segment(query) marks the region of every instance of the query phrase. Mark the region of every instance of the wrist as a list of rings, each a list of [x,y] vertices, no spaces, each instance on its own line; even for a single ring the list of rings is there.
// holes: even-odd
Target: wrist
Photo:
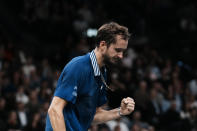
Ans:
[[[118,115],[121,116],[119,117],[124,116],[121,112],[121,107],[119,107],[118,110]]]

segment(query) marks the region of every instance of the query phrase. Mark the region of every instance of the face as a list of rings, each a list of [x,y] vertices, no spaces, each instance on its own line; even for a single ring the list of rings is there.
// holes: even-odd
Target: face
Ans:
[[[127,48],[128,44],[128,40],[126,40],[122,39],[120,35],[116,36],[116,43],[111,43],[109,47],[107,48],[106,49],[103,54],[104,59],[104,63],[107,64],[116,64],[120,62],[120,61],[123,57],[123,55]]]

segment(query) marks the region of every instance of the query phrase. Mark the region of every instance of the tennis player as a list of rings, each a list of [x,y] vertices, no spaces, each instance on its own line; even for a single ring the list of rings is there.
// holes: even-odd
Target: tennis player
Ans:
[[[48,112],[45,131],[87,131],[90,126],[92,122],[95,123],[102,123],[114,119],[116,119],[124,115],[130,114],[134,109],[135,103],[133,99],[128,97],[123,99],[120,104],[120,107],[112,110],[105,110],[100,107],[107,102],[106,95],[106,89],[110,87],[106,84],[106,73],[107,71],[105,67],[108,64],[115,64],[119,62],[123,57],[123,53],[127,48],[130,35],[127,28],[118,24],[114,22],[110,22],[101,26],[98,30],[96,38],[96,48],[91,52],[85,55],[74,58],[65,66],[59,78],[56,90],[50,106]]]

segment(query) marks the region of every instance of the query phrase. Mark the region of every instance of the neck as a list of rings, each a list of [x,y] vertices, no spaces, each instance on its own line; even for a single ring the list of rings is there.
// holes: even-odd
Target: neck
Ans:
[[[100,69],[103,65],[104,67],[104,64],[102,54],[98,48],[96,47],[94,51],[96,56],[97,62],[99,66]]]

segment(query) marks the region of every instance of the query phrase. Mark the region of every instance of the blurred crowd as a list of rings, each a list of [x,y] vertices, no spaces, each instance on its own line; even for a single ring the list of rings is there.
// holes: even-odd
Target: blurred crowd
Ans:
[[[0,15],[0,131],[28,130],[29,131],[43,131],[45,126],[45,122],[47,111],[61,71],[68,61],[77,56],[82,55],[90,51],[94,48],[94,38],[86,35],[87,28],[97,28],[104,23],[113,20],[129,27],[130,32],[134,33],[131,40],[129,42],[129,46],[121,63],[117,66],[108,68],[109,74],[108,82],[114,91],[108,91],[109,102],[103,108],[109,109],[119,107],[121,99],[127,96],[134,98],[136,104],[135,111],[130,115],[98,125],[92,125],[89,131],[193,131],[197,131],[197,66],[195,62],[196,58],[196,45],[197,40],[195,36],[197,29],[196,1],[193,0],[189,1],[184,0],[180,1],[161,0],[153,1],[137,0],[139,1],[129,0],[122,2],[115,1],[77,0],[18,0],[13,8],[4,8],[4,11],[11,14],[4,17]],[[0,7],[3,5],[8,6],[11,0],[1,2]]]
[[[92,125],[90,131],[149,131],[159,130],[164,131],[174,130],[187,131],[195,131],[197,128],[197,71],[189,66],[180,61],[174,61],[169,57],[167,58],[159,54],[157,50],[148,46],[143,46],[139,48],[133,48],[129,47],[121,64],[116,67],[109,68],[109,79],[110,87],[116,91],[108,91],[109,102],[103,107],[107,109],[118,107],[121,99],[127,96],[129,96],[135,99],[136,107],[134,112],[129,116],[103,124],[98,126]],[[33,56],[26,55],[23,50],[18,50],[14,44],[10,43],[0,45],[0,130],[16,129],[21,130],[44,130],[46,114],[59,76],[62,68],[55,68],[59,66],[63,67],[65,65],[58,65],[52,61],[49,62],[49,58],[44,58],[40,60],[36,60]],[[79,48],[82,50],[74,51],[77,55],[85,54],[86,51],[82,52],[83,48]],[[88,42],[83,39],[80,43],[83,44]],[[73,56],[73,53],[65,54]],[[87,52],[92,50],[88,48]]]
[[[48,63],[47,59],[43,59],[42,63],[35,65],[34,60],[31,56],[27,57],[22,52],[16,51],[11,43],[6,45],[1,45],[0,48],[0,131],[13,130],[23,130],[42,131],[44,130],[44,126],[46,114],[50,103],[52,90],[55,88],[56,83],[55,83],[58,78],[58,71],[52,71]]]

